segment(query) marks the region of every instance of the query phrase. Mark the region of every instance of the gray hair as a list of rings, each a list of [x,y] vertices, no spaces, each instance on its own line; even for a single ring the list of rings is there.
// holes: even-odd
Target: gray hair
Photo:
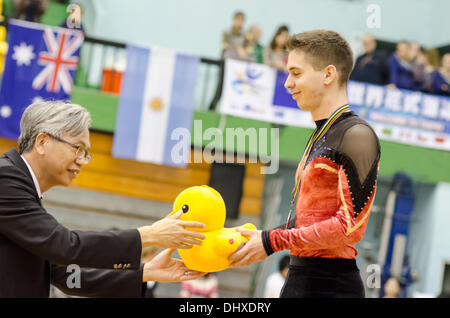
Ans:
[[[20,129],[21,133],[18,141],[19,145],[19,150],[21,154],[31,151],[34,145],[36,138],[39,133],[46,133],[61,138],[64,134],[68,133],[72,136],[77,136],[90,127],[92,121],[89,113],[86,109],[79,105],[61,101],[40,101],[32,104],[26,108],[22,116],[20,124]]]

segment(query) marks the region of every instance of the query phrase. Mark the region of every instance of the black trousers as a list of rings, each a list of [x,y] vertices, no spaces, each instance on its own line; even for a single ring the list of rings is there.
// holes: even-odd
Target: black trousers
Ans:
[[[335,259],[308,257],[297,257],[291,256],[288,274],[279,298],[365,298],[365,293],[363,283],[355,260],[345,259]]]

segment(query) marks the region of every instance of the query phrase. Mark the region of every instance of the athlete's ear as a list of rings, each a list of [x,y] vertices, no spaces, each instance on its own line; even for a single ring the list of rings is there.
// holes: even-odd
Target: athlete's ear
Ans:
[[[330,85],[332,83],[337,80],[337,71],[335,66],[333,65],[329,65],[323,69],[324,80],[324,84],[326,85]]]

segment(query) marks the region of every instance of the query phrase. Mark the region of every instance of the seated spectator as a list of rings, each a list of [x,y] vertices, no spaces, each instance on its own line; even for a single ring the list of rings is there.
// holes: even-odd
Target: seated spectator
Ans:
[[[218,289],[218,282],[216,277],[214,273],[209,273],[199,278],[194,280],[182,282],[181,285],[180,298],[219,298]]]
[[[367,34],[363,37],[362,41],[364,50],[364,54],[358,57],[355,63],[355,66],[350,76],[350,80],[360,81],[365,82],[383,85],[387,84],[389,80],[389,71],[387,63],[387,56],[382,52],[375,49],[377,45],[376,41],[372,36]]]
[[[246,51],[248,61],[258,63],[263,63],[263,46],[259,42],[262,34],[262,30],[258,25],[254,24],[249,29],[246,36],[244,47]]]
[[[281,290],[284,285],[287,274],[289,270],[289,265],[290,259],[289,255],[285,255],[280,258],[279,262],[278,271],[273,273],[267,278],[264,297],[267,298],[279,298]]]
[[[433,72],[431,76],[431,93],[436,94],[447,96],[450,96],[450,52],[443,55],[441,62],[441,67]]]
[[[390,277],[386,282],[384,286],[384,290],[385,294],[384,298],[398,298],[400,294],[401,290],[400,284],[398,280],[394,277]]]
[[[71,8],[70,6],[71,11],[69,15],[60,25],[62,27],[66,28],[79,30],[83,32],[84,34],[84,28],[82,23],[83,7],[78,4],[71,4]]]
[[[265,48],[263,53],[264,63],[265,64],[283,71],[285,71],[285,65],[286,67],[288,53],[287,52],[286,45],[289,34],[289,30],[287,26],[284,25],[279,27],[271,41],[269,45]]]
[[[245,14],[242,12],[236,12],[233,17],[233,23],[231,29],[223,33],[222,46],[222,58],[230,58],[244,60],[248,57],[244,49],[245,35],[243,31],[243,27],[245,19]]]
[[[403,41],[397,44],[396,52],[391,54],[388,60],[390,84],[389,85],[390,87],[407,89],[412,90],[421,90],[423,83],[421,82],[416,82],[414,76],[412,69],[412,62],[413,52],[411,52],[410,43]]]
[[[45,13],[49,4],[49,0],[13,0],[13,6],[15,14],[15,18],[17,19],[40,23],[42,15]]]

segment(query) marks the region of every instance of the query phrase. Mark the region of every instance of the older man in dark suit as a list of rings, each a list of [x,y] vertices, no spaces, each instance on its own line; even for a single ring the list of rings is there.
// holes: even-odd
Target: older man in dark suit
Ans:
[[[42,193],[57,185],[68,186],[90,159],[89,127],[91,122],[90,114],[80,105],[52,101],[35,103],[26,108],[21,121],[21,135],[19,139],[19,153],[14,148],[0,157],[0,297],[49,297],[50,282],[65,292],[72,295],[98,297],[142,297],[144,281],[174,282],[197,278],[204,274],[188,270],[181,261],[169,257],[175,248],[188,248],[200,243],[204,236],[196,232],[186,230],[186,227],[203,227],[202,223],[181,221],[177,218],[181,215],[181,211],[172,218],[165,218],[151,225],[129,230],[106,232],[72,231],[57,222],[44,208],[41,203]],[[166,249],[149,263],[141,265],[141,248],[151,245]],[[74,268],[80,268],[79,284],[67,284]]]
[[[387,58],[383,52],[376,50],[377,43],[375,39],[371,35],[367,34],[363,37],[362,41],[364,49],[364,54],[363,54],[357,58],[354,68],[350,76],[350,80],[359,81],[381,85],[388,84],[389,78],[389,70],[387,60]]]

